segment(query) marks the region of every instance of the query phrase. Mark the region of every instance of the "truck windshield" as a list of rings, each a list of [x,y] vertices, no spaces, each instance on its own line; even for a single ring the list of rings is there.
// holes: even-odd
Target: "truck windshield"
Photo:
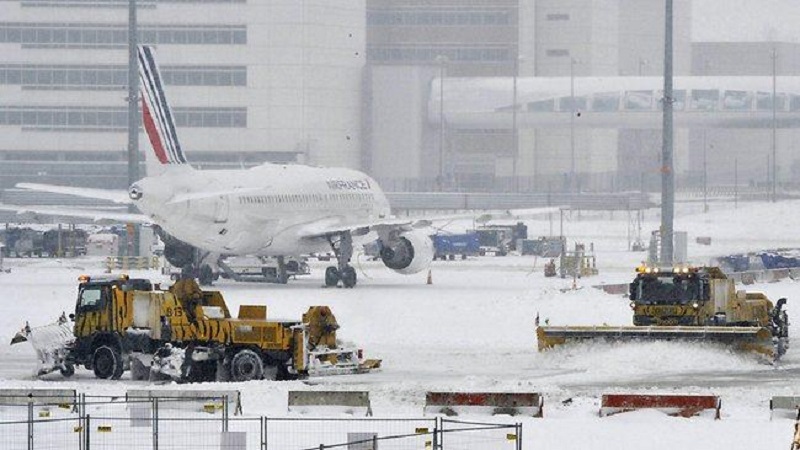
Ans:
[[[642,303],[649,304],[685,304],[700,299],[699,291],[699,280],[696,278],[685,279],[687,278],[666,276],[660,277],[646,276],[637,280],[638,288],[636,292],[636,300]]]
[[[101,290],[100,286],[90,286],[83,288],[80,292],[79,303],[78,305],[80,310],[89,310],[96,309],[100,306],[101,298]]]

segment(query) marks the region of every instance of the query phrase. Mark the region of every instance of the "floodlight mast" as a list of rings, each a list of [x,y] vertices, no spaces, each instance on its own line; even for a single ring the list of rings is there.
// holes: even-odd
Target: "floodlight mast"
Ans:
[[[661,264],[670,267],[673,263],[674,187],[673,147],[673,30],[673,0],[665,0],[665,41],[664,74],[663,120],[662,135],[662,186],[661,211],[662,215],[661,226]]]

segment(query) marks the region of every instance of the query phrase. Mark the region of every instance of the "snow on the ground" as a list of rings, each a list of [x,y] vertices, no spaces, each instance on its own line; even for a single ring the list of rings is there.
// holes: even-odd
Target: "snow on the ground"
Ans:
[[[245,415],[286,416],[286,392],[298,389],[349,389],[370,391],[376,417],[420,417],[426,390],[544,392],[546,416],[542,419],[500,417],[492,419],[524,422],[524,448],[571,449],[630,449],[788,448],[794,424],[789,415],[769,420],[768,402],[772,395],[800,395],[800,346],[794,345],[780,363],[770,366],[754,356],[731,352],[721,347],[663,342],[618,344],[589,343],[538,353],[533,323],[537,314],[552,325],[630,324],[629,300],[590,287],[596,284],[630,282],[635,268],[647,255],[628,251],[630,223],[627,213],[575,213],[565,215],[564,230],[570,246],[576,241],[594,245],[600,276],[573,281],[543,278],[543,259],[516,256],[473,258],[463,261],[436,261],[432,268],[433,285],[426,285],[427,274],[400,276],[362,257],[355,262],[360,284],[354,289],[321,289],[325,262],[312,263],[312,274],[282,286],[220,281],[215,288],[222,291],[234,315],[241,304],[267,304],[269,318],[298,318],[311,305],[330,305],[340,324],[339,338],[364,348],[367,356],[383,359],[383,370],[370,374],[320,378],[312,381],[231,383],[213,388],[241,389]],[[689,253],[693,263],[704,264],[713,256],[781,247],[800,248],[800,237],[793,231],[800,201],[771,204],[712,205],[710,213],[698,212],[697,204],[680,206],[675,229],[689,231]],[[0,329],[7,340],[29,320],[32,326],[45,324],[75,307],[77,275],[102,273],[101,262],[89,259],[5,259],[12,273],[0,273],[1,302]],[[599,398],[603,393],[710,393],[723,397],[723,420],[673,418],[656,411],[642,411],[598,418]],[[31,377],[35,364],[32,348],[24,344],[0,347],[0,387],[67,387],[99,394],[119,394],[143,382],[95,380],[90,372],[81,369],[68,381],[53,373],[40,381]],[[771,298],[787,297],[790,317],[799,317],[800,286],[791,280],[747,287],[764,291]],[[559,215],[528,222],[530,237],[559,232]],[[646,211],[643,238],[659,226],[657,209]],[[133,272],[132,276],[144,276],[170,283],[155,272]],[[711,236],[711,247],[693,243],[696,236]]]

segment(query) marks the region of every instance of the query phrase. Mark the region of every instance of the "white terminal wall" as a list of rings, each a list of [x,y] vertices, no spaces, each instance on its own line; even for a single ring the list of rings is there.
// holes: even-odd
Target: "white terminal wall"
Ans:
[[[160,24],[197,25],[247,25],[247,45],[157,45],[157,57],[160,65],[247,65],[247,87],[167,86],[169,103],[174,107],[247,107],[247,128],[204,128],[182,127],[177,131],[189,158],[192,151],[209,152],[269,151],[273,152],[302,151],[301,159],[312,164],[359,167],[361,159],[361,86],[365,56],[365,0],[350,0],[346,2],[269,0],[255,2],[222,4],[158,4],[156,8],[144,8],[139,11],[139,26]],[[0,150],[74,150],[123,151],[127,144],[126,132],[24,131],[18,126],[0,126]],[[24,90],[18,85],[0,85],[0,97],[6,105],[45,106],[86,106],[125,107],[125,91]],[[127,8],[21,8],[19,2],[0,2],[2,22],[127,24]],[[18,44],[0,44],[0,64],[126,64],[127,49],[24,49]],[[140,149],[149,151],[149,144],[142,139]]]

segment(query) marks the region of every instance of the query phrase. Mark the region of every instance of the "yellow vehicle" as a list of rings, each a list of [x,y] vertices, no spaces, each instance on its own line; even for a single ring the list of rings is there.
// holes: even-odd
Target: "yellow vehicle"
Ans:
[[[75,312],[69,316],[74,322],[72,335],[58,345],[35,337],[51,334],[55,325],[62,330],[67,326],[66,318],[56,324],[38,329],[26,327],[23,340],[30,340],[40,355],[42,367],[40,373],[57,370],[67,377],[80,365],[92,370],[98,378],[119,379],[125,370],[132,369],[133,379],[144,378],[150,372],[163,374],[177,380],[198,381],[244,381],[256,379],[287,379],[308,376],[366,372],[381,365],[379,360],[362,360],[360,350],[337,347],[336,332],[339,326],[328,306],[312,306],[300,321],[268,320],[266,305],[242,305],[238,317],[233,318],[220,292],[196,290],[194,299],[185,297],[187,290],[164,291],[153,287],[149,280],[124,277],[96,279],[81,277]]]
[[[633,317],[633,326],[617,327],[606,326],[588,327],[568,327],[548,326],[537,328],[538,346],[542,350],[568,342],[595,339],[620,340],[683,340],[720,342],[740,349],[754,351],[776,359],[783,355],[788,345],[788,317],[783,308],[787,299],[780,299],[775,305],[761,292],[736,291],[734,280],[727,277],[720,269],[713,267],[683,267],[663,269],[642,266],[638,268],[636,277],[630,285],[629,296]]]

